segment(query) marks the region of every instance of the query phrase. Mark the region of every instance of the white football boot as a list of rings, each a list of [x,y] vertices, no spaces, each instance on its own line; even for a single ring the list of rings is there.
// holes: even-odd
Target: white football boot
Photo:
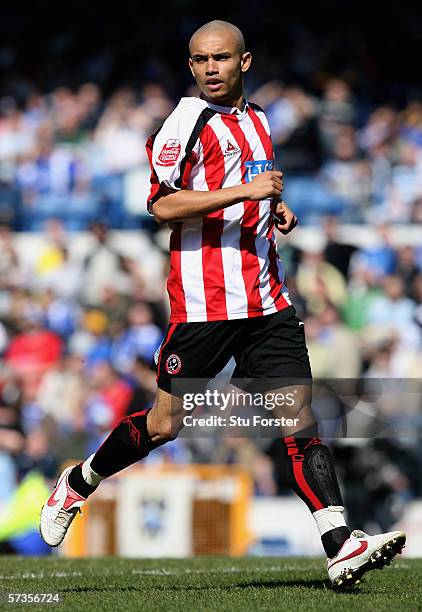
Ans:
[[[401,553],[406,541],[406,536],[404,532],[400,531],[395,531],[371,536],[360,530],[354,530],[349,537],[344,543],[337,555],[331,559],[327,559],[327,568],[330,579],[334,586],[343,588],[349,586],[359,583],[363,574],[372,569],[382,569],[389,564],[396,554]]]
[[[50,546],[54,547],[59,545],[63,540],[70,525],[86,499],[71,489],[68,483],[68,475],[74,466],[70,466],[64,470],[58,479],[51,496],[41,510],[39,531],[44,542]]]
[[[330,579],[334,586],[339,587],[351,586],[358,583],[363,575],[371,569],[383,569],[385,565],[390,565],[391,560],[402,551],[406,542],[406,534],[401,531],[392,531],[371,536],[363,531],[356,530],[351,533],[335,557],[327,560],[327,568]]]

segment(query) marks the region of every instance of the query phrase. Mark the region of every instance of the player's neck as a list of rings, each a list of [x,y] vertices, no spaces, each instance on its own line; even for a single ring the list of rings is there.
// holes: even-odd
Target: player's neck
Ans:
[[[245,99],[244,98],[243,93],[237,97],[230,97],[219,99],[211,99],[206,96],[202,93],[201,93],[200,97],[211,104],[214,104],[218,106],[222,106],[232,108],[237,108],[242,111],[243,111],[245,103]]]

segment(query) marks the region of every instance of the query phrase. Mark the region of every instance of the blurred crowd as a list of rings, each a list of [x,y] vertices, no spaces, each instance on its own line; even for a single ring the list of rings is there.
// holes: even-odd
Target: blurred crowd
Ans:
[[[86,229],[96,218],[106,220],[112,227],[123,229],[142,227],[154,231],[156,226],[145,214],[144,206],[149,174],[145,149],[146,138],[157,129],[175,106],[176,101],[158,82],[149,82],[138,88],[122,87],[106,98],[97,84],[86,83],[75,88],[59,87],[48,93],[30,91],[23,101],[11,95],[0,98],[0,221],[18,230],[40,231],[45,220],[52,217],[60,219],[68,230]],[[390,105],[378,106],[364,112],[348,81],[338,78],[327,78],[316,95],[297,85],[288,85],[276,79],[248,92],[248,97],[265,109],[271,126],[277,162],[285,175],[285,198],[301,219],[302,224],[316,224],[325,215],[336,215],[342,222],[372,224],[382,222],[414,223],[422,221],[422,97],[415,93],[401,108]],[[197,95],[195,88],[189,87],[185,95]]]
[[[146,85],[138,95],[131,88],[119,90],[105,101],[98,86],[88,83],[78,88],[76,92],[64,87],[59,88],[48,95],[32,94],[21,109],[12,96],[0,99],[0,218],[16,229],[40,230],[45,219],[56,216],[70,230],[86,229],[92,221],[100,218],[117,228],[137,227],[145,205],[141,189],[139,202],[135,202],[135,211],[131,210],[132,183],[144,169],[144,183],[147,179],[145,140],[172,110],[173,104],[160,85]]]

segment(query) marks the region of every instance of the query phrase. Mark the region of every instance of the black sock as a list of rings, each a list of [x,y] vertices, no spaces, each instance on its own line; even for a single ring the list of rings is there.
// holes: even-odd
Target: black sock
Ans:
[[[162,440],[158,442],[153,442],[150,437],[147,428],[147,416],[149,409],[125,417],[112,431],[95,454],[91,462],[91,467],[94,472],[104,477],[108,477],[120,471],[147,456],[151,450],[163,444],[167,440]]]
[[[77,493],[83,497],[87,498],[89,495],[95,491],[97,487],[92,486],[87,483],[83,477],[82,472],[82,464],[77,464],[72,470],[69,474],[68,479],[69,486]]]
[[[348,538],[350,535],[350,530],[345,526],[340,526],[342,527],[337,527],[325,533],[321,536],[321,540],[326,554],[328,558],[332,558],[336,556],[343,544]]]

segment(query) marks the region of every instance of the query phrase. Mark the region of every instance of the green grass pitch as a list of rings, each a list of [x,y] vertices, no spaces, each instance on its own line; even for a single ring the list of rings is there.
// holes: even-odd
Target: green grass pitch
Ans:
[[[372,612],[406,610],[422,610],[422,560],[397,559],[387,568],[370,572],[364,577],[361,585],[348,592],[335,592],[330,588],[323,559],[286,558],[247,558],[205,557],[182,560],[157,560],[108,558],[73,560],[54,557],[41,559],[0,556],[0,591],[2,595],[0,610],[67,610],[74,611],[172,610],[194,611],[211,610],[243,611],[282,610],[295,612],[313,610],[344,612],[351,610],[367,610]],[[22,606],[5,603],[5,593],[41,593],[60,592],[63,603],[44,605],[26,604]]]

